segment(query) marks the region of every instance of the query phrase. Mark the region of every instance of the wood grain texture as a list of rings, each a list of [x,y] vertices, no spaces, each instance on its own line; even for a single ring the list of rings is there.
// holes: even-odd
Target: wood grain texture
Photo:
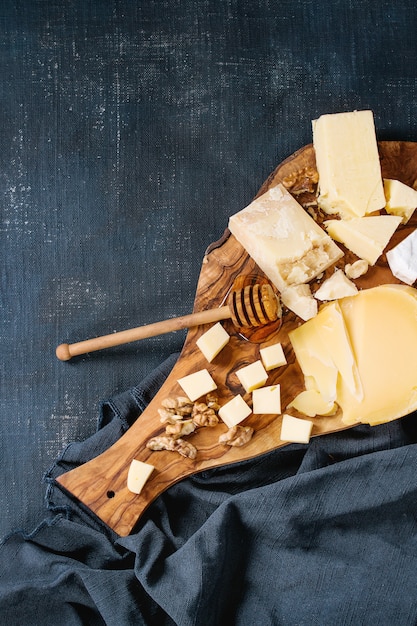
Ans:
[[[151,437],[165,433],[158,412],[162,401],[169,396],[184,395],[177,379],[206,367],[218,385],[217,393],[222,404],[239,392],[250,405],[251,395],[244,392],[236,375],[236,370],[258,359],[260,348],[278,341],[282,343],[288,364],[270,372],[267,384],[280,383],[283,410],[304,386],[303,377],[294,357],[287,333],[302,322],[292,312],[284,311],[282,323],[276,322],[262,328],[249,331],[236,329],[230,320],[224,321],[224,326],[231,336],[230,341],[212,363],[208,363],[196,346],[196,339],[210,327],[203,325],[189,330],[179,359],[157,395],[125,435],[104,453],[80,467],[68,472],[57,479],[59,485],[74,496],[118,534],[124,537],[131,532],[141,515],[155,498],[177,481],[206,469],[255,457],[285,445],[280,439],[281,416],[251,414],[244,423],[253,427],[256,434],[245,447],[235,448],[218,443],[218,437],[228,429],[223,423],[213,428],[201,428],[187,438],[198,450],[196,460],[187,459],[174,452],[149,450],[145,444]],[[242,247],[226,229],[223,238],[209,247],[203,260],[195,297],[194,312],[223,306],[232,287],[238,288],[266,278]],[[313,146],[308,145],[295,153],[276,168],[259,191],[259,195],[279,182],[283,183],[306,209],[314,212],[319,223],[322,218],[315,204],[317,184],[317,174]],[[411,186],[417,187],[417,142],[379,142],[383,178],[396,178]],[[155,470],[139,496],[129,492],[126,485],[129,466],[133,458],[155,465]],[[366,275],[355,281],[359,288],[369,288],[380,284],[400,282],[390,273],[384,253]],[[346,429],[339,413],[331,417],[314,418],[313,436]],[[406,226],[400,227],[390,243],[391,248],[417,226],[417,217],[413,217]],[[345,257],[337,264],[341,267],[357,258],[346,250]],[[297,411],[289,410],[294,416]]]

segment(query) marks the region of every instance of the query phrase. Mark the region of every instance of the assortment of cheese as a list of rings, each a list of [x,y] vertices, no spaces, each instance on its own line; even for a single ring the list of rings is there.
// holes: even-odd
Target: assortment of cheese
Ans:
[[[331,415],[341,408],[343,422],[348,426],[359,422],[375,425],[406,415],[417,408],[417,291],[410,286],[417,280],[417,229],[386,253],[386,258],[392,274],[405,284],[385,285],[359,291],[354,281],[378,261],[400,224],[406,224],[417,207],[417,191],[398,180],[382,178],[373,114],[367,110],[321,116],[312,123],[313,139],[318,175],[318,206],[330,218],[320,227],[281,183],[277,184],[229,219],[229,230],[280,292],[282,303],[302,319],[301,325],[287,334],[304,377],[305,389],[287,406],[308,417]],[[230,429],[252,414],[281,414],[280,384],[266,385],[269,371],[287,363],[280,343],[260,349],[260,359],[236,371],[236,375],[246,394],[252,394],[252,408],[239,393],[219,409],[219,416]],[[210,364],[231,339],[219,321],[198,339],[197,346]],[[308,443],[314,425],[311,420],[284,414],[282,418],[281,441]],[[191,401],[215,389],[217,385],[206,368],[177,381]],[[344,254],[338,243],[342,244],[359,258],[355,262],[338,269],[312,293],[310,283],[343,258]],[[152,470],[152,466],[138,466],[136,461],[129,474],[132,491],[143,485]]]

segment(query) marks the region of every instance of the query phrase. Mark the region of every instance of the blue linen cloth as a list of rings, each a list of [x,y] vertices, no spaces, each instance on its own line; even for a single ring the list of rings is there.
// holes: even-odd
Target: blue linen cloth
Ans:
[[[47,513],[44,521],[30,534],[12,533],[0,548],[0,613],[3,623],[11,626],[105,624],[109,626],[144,625],[217,626],[221,624],[252,625],[319,626],[404,626],[417,623],[417,480],[417,423],[414,415],[377,427],[360,426],[342,433],[313,438],[309,445],[290,445],[252,460],[203,472],[172,486],[152,504],[128,537],[120,538],[54,484],[55,476],[99,454],[119,438],[140,414],[167,376],[177,358],[175,353],[138,386],[102,404],[98,431],[83,443],[70,443],[45,477]]]

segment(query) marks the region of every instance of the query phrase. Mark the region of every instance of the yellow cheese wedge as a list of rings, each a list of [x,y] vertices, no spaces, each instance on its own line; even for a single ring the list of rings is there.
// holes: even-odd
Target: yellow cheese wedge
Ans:
[[[360,258],[366,260],[370,265],[374,265],[377,260],[384,250],[396,229],[401,222],[402,217],[391,215],[383,215],[358,218],[354,218],[349,220],[329,220],[324,223],[326,229],[332,238],[342,243]]]
[[[337,402],[342,407],[344,424],[359,422],[375,425],[401,417],[417,409],[417,292],[414,288],[403,285],[384,285],[359,292],[356,296],[341,300],[340,305],[352,345],[363,389],[363,399],[356,398],[343,383],[338,389]]]
[[[364,110],[351,112],[323,115],[313,122],[313,141],[319,178],[319,205],[327,214],[339,214],[345,218],[359,217],[383,209],[385,205],[385,199],[373,115],[372,111]]]
[[[343,253],[329,236],[311,217],[286,189],[283,185],[279,184],[259,197],[244,209],[229,218],[229,229],[261,269],[281,292],[287,287],[308,282],[342,257]]]
[[[341,379],[354,398],[361,399],[363,394],[360,377],[352,349],[349,333],[344,320],[340,306],[339,301],[333,301],[322,307],[317,316],[289,333],[289,337],[306,380],[306,388],[317,390],[325,402],[332,402],[337,401],[338,389]]]
[[[326,416],[333,415],[337,409],[336,403],[332,402],[326,402],[318,391],[314,389],[306,390],[299,393],[287,407],[287,408],[293,408],[309,417],[313,417],[317,415]]]
[[[386,212],[395,215],[401,216],[403,224],[407,223],[417,207],[417,191],[411,187],[395,179],[384,179],[384,190],[386,198],[386,204],[385,208]]]

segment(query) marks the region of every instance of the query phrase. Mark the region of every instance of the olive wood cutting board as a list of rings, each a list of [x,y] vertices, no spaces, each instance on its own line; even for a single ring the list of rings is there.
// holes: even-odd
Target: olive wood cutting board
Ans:
[[[288,444],[280,440],[281,415],[250,415],[243,424],[254,427],[254,437],[244,447],[233,447],[218,443],[219,436],[228,429],[221,421],[216,427],[199,428],[186,438],[198,449],[196,459],[185,458],[173,451],[151,451],[145,445],[150,438],[164,433],[165,426],[161,423],[158,411],[164,398],[185,395],[176,380],[204,368],[208,369],[218,386],[216,393],[222,405],[239,392],[251,406],[251,394],[245,393],[235,373],[238,369],[258,359],[260,347],[281,341],[287,360],[287,365],[271,370],[266,385],[280,383],[282,411],[298,416],[295,410],[286,410],[286,406],[304,387],[304,379],[294,356],[287,333],[303,322],[294,314],[284,309],[282,320],[256,330],[236,329],[229,319],[221,323],[232,337],[227,345],[212,362],[208,363],[196,345],[196,341],[210,326],[192,327],[188,332],[179,358],[172,371],[155,397],[123,437],[105,452],[87,463],[60,476],[57,480],[58,484],[83,504],[119,535],[126,536],[133,530],[141,515],[155,498],[175,483],[186,477],[208,469],[252,458]],[[266,280],[265,276],[234,237],[226,230],[222,238],[208,248],[203,259],[195,297],[194,312],[222,306],[231,289]],[[278,166],[261,187],[258,196],[281,181],[320,224],[322,217],[316,206],[317,174],[314,149],[311,144],[297,151]],[[417,187],[417,143],[411,142],[390,141],[378,143],[383,177],[397,179],[411,186]],[[151,464],[156,468],[138,496],[127,490],[127,474],[133,458]],[[391,274],[384,253],[367,274],[355,281],[359,288],[367,288],[386,283],[399,283]],[[321,435],[346,429],[339,412],[333,416],[311,418],[314,423],[312,436]],[[388,247],[393,247],[417,226],[417,214],[408,223],[397,230]],[[346,255],[335,265],[343,267],[345,263],[354,261],[356,257],[341,246]],[[312,281],[312,291],[318,286]]]

